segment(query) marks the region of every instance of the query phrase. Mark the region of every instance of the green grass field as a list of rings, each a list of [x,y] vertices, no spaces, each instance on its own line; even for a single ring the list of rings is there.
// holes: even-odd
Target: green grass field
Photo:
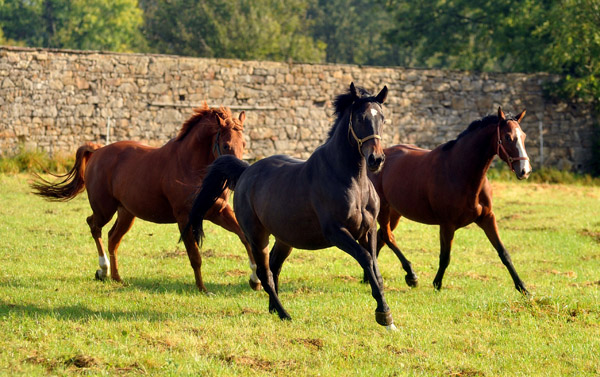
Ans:
[[[249,273],[244,249],[235,236],[210,224],[203,250],[203,277],[212,297],[196,292],[192,271],[175,225],[157,225],[138,220],[120,247],[120,272],[125,284],[94,281],[98,257],[85,220],[90,211],[85,194],[68,203],[49,203],[29,193],[28,174],[0,176],[0,371],[4,375],[83,375],[326,376],[600,376],[600,187],[538,184],[512,181],[494,181],[495,210],[503,240],[518,271],[532,293],[532,298],[524,298],[515,290],[509,275],[481,230],[473,225],[457,231],[450,265],[446,273],[442,292],[434,291],[431,284],[438,265],[438,228],[402,220],[395,234],[400,245],[420,276],[420,286],[411,290],[404,284],[404,273],[392,252],[386,247],[379,258],[387,296],[399,332],[391,333],[375,323],[375,304],[368,286],[360,282],[361,272],[357,262],[340,250],[293,251],[281,273],[281,300],[294,320],[283,322],[267,311],[267,294],[252,291],[247,284]]]

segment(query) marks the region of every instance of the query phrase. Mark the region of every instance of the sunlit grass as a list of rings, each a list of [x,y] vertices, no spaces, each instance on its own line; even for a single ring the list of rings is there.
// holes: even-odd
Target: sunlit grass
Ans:
[[[0,176],[0,373],[7,375],[196,375],[216,376],[249,375],[400,376],[599,375],[600,369],[600,187],[538,184],[493,179],[496,212],[503,241],[511,254],[516,268],[533,295],[525,299],[515,290],[509,275],[481,230],[475,224],[457,232],[442,292],[433,291],[432,281],[438,266],[438,228],[403,220],[394,234],[419,276],[419,288],[407,288],[399,261],[386,247],[379,258],[387,296],[399,332],[389,333],[375,323],[375,304],[356,261],[336,248],[318,251],[293,250],[281,273],[281,300],[294,319],[283,322],[267,311],[268,299],[264,292],[253,292],[248,285],[249,270],[245,250],[235,235],[208,224],[202,270],[206,285],[215,295],[210,297],[197,292],[189,262],[175,225],[159,225],[137,220],[120,247],[119,262],[124,284],[94,280],[98,259],[85,219],[91,213],[84,194],[69,203],[49,203],[29,193],[26,174]]]

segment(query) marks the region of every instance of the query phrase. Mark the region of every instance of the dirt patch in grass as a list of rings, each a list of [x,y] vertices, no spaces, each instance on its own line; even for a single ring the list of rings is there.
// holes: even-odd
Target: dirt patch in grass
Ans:
[[[235,364],[235,365],[248,367],[254,370],[273,371],[278,369],[283,370],[291,368],[295,365],[295,361],[291,360],[286,360],[275,362],[256,357],[243,355],[219,355],[218,358],[230,364]]]
[[[337,280],[340,280],[347,283],[354,283],[359,281],[359,278],[355,276],[345,275],[341,275],[336,277]]]
[[[579,234],[583,235],[583,236],[592,238],[596,243],[600,243],[600,231],[592,231],[588,229],[583,229],[579,231]]]
[[[187,252],[184,250],[180,249],[177,249],[173,250],[163,250],[158,256],[161,258],[177,258],[185,256],[187,256]]]
[[[242,314],[259,314],[263,313],[263,312],[252,308],[244,307],[241,311]]]
[[[70,357],[59,359],[48,358],[35,353],[33,355],[26,358],[23,362],[44,366],[48,372],[52,372],[62,365],[66,367],[73,367],[79,369],[87,369],[96,367],[102,364],[100,361],[94,357],[80,354]]]
[[[302,344],[308,348],[315,350],[319,350],[323,348],[324,346],[324,342],[322,339],[310,338],[298,338],[292,340],[292,343]]]
[[[553,269],[548,272],[554,275],[565,276],[569,278],[573,279],[577,278],[577,274],[573,271],[560,271]]]
[[[485,281],[489,281],[490,279],[490,277],[486,275],[482,275],[472,272],[468,272],[463,275],[475,280]]]
[[[83,355],[79,354],[65,360],[64,363],[67,366],[73,366],[77,368],[91,368],[96,366],[100,364],[99,360],[91,356]]]
[[[201,250],[201,256],[204,258],[208,258],[216,256],[216,252],[212,249],[203,249],[205,250]]]
[[[385,347],[387,350],[393,354],[398,355],[414,355],[424,357],[428,357],[427,353],[419,349],[408,347],[399,348],[393,345],[386,345]]]
[[[230,270],[225,272],[226,275],[231,277],[235,277],[244,276],[247,274],[246,272],[239,269],[233,269],[235,270]]]
[[[470,368],[459,368],[461,369],[448,371],[443,374],[446,376],[469,377],[476,376],[485,376],[485,372]]]

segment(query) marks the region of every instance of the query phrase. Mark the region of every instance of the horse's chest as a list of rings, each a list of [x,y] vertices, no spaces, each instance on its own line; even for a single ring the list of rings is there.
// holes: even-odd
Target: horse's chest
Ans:
[[[371,228],[375,224],[374,220],[375,220],[377,205],[371,197],[370,195],[364,195],[356,197],[355,200],[350,201],[350,206],[348,210],[345,227],[358,239],[365,235]]]

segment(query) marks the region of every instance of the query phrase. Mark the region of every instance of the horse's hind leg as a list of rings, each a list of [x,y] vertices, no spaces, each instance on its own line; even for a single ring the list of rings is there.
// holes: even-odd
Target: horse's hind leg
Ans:
[[[261,242],[257,242],[248,238],[249,239],[254,258],[257,264],[257,274],[262,284],[264,290],[269,296],[269,312],[277,312],[278,316],[283,320],[286,319],[288,320],[292,318],[283,307],[278,296],[273,274],[270,268],[270,259],[267,246],[268,244],[268,234],[264,237],[260,237]]]
[[[276,240],[272,249],[271,250],[269,258],[269,264],[271,272],[273,276],[275,292],[279,295],[279,275],[281,271],[282,265],[292,251],[292,247],[287,245],[283,243],[278,240]],[[274,301],[270,298],[269,307],[269,311],[272,312],[277,309],[275,309]]]
[[[206,294],[210,294],[209,293],[203,282],[201,271],[201,267],[202,261],[198,246],[194,238],[193,234],[192,229],[188,229],[187,233],[184,234],[182,233],[182,240],[184,243],[192,269],[193,269],[197,288],[202,292]],[[180,233],[183,232],[187,219],[179,221],[178,222]]]
[[[508,270],[513,280],[516,289],[523,294],[528,295],[529,293],[525,287],[525,285],[518,275],[513,265],[512,261],[508,252],[505,248],[500,239],[497,225],[494,214],[490,213],[489,215],[481,218],[476,221],[477,225],[483,229],[486,235],[497,252],[501,260]]]
[[[100,269],[96,271],[95,277],[99,280],[104,280],[109,274],[110,263],[108,257],[107,259],[102,239],[102,229],[105,224],[109,221],[112,216],[108,217],[100,215],[98,212],[93,212],[93,214],[87,218],[87,222],[90,228],[91,234],[95,242],[97,249],[99,257],[99,265]]]
[[[119,246],[123,237],[132,227],[135,217],[123,207],[118,207],[118,215],[115,223],[108,233],[109,238],[108,245],[108,250],[110,255],[111,265],[111,278],[116,281],[121,281],[121,279],[118,271],[117,252]]]
[[[418,277],[412,268],[411,262],[405,257],[397,245],[393,231],[397,226],[401,217],[399,213],[388,207],[386,208],[382,207],[378,219],[380,227],[377,233],[377,257],[384,243],[391,249],[401,262],[402,266],[406,273],[405,280],[407,285],[411,287],[416,287],[418,283]]]
[[[256,272],[257,266],[252,253],[250,245],[246,239],[237,221],[234,213],[230,206],[226,203],[224,203],[221,199],[212,207],[215,208],[220,207],[218,213],[212,213],[212,208],[206,216],[207,219],[212,222],[237,235],[245,247],[246,249],[249,261],[249,265],[251,269],[251,273],[249,281],[249,284],[253,290],[260,290],[261,284]]]
[[[439,267],[436,275],[433,282],[434,287],[436,290],[440,290],[442,286],[442,282],[445,271],[449,264],[450,260],[450,254],[454,236],[455,230],[453,227],[441,225],[440,228],[440,246]]]

